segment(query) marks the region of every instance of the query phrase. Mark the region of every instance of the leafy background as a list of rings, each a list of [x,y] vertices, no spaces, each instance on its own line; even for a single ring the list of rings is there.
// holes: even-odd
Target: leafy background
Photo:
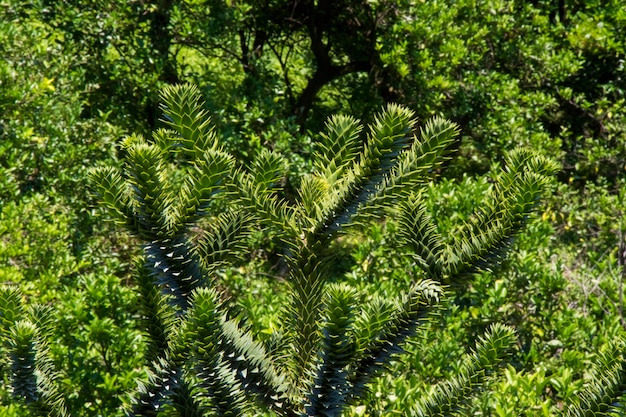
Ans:
[[[473,407],[493,415],[556,415],[578,397],[596,354],[623,332],[624,223],[625,169],[626,8],[621,1],[427,1],[367,1],[307,2],[268,0],[250,1],[19,1],[0,2],[0,282],[19,285],[27,302],[52,305],[55,323],[50,347],[72,415],[116,416],[141,372],[140,360],[146,343],[136,320],[136,299],[129,279],[136,242],[108,223],[89,190],[86,172],[98,164],[119,165],[125,153],[118,143],[123,135],[159,128],[158,90],[167,84],[189,81],[199,86],[221,140],[244,166],[266,147],[283,154],[290,164],[285,190],[294,192],[303,174],[312,170],[310,154],[328,115],[345,112],[368,122],[383,102],[397,102],[412,108],[422,121],[439,114],[461,125],[461,141],[442,178],[428,188],[437,205],[430,208],[441,230],[452,232],[456,222],[467,217],[491,184],[490,175],[501,166],[505,152],[519,146],[531,148],[560,162],[561,167],[539,214],[514,244],[514,249],[502,268],[475,276],[467,292],[451,294],[447,304],[415,339],[389,375],[376,381],[371,398],[351,411],[356,415],[401,413],[423,394],[423,387],[457,372],[462,357],[493,322],[514,326],[519,340],[503,372]],[[371,293],[391,292],[411,280],[411,267],[394,257],[395,223],[378,224],[344,244],[338,275]],[[242,267],[222,271],[234,291],[232,300],[258,334],[269,334],[276,324],[275,297],[281,284],[280,246],[260,233],[257,248]],[[6,373],[0,391],[0,414],[28,415],[21,404],[10,399]]]

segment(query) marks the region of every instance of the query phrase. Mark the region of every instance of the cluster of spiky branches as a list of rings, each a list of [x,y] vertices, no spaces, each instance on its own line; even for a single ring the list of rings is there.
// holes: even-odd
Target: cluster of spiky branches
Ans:
[[[237,168],[234,159],[221,148],[194,87],[186,85],[165,88],[162,97],[167,129],[157,130],[149,140],[135,134],[124,141],[126,161],[122,171],[109,167],[95,169],[90,176],[101,199],[119,223],[143,242],[143,255],[137,265],[136,279],[149,343],[146,356],[149,378],[142,382],[127,415],[152,417],[165,407],[185,416],[219,415],[240,416],[259,405],[279,415],[339,416],[346,407],[365,396],[371,379],[385,367],[441,297],[443,284],[459,281],[474,270],[496,265],[536,204],[553,164],[531,152],[517,151],[510,154],[505,170],[496,178],[492,192],[470,220],[456,230],[454,239],[443,239],[426,209],[422,188],[438,172],[459,132],[453,123],[435,117],[418,131],[412,111],[390,104],[365,131],[357,120],[344,116],[331,117],[319,144],[314,172],[302,179],[298,201],[292,205],[281,199],[278,188],[285,169],[285,160],[271,151],[262,151],[249,169]],[[290,296],[276,349],[270,350],[229,316],[215,271],[242,253],[242,245],[252,224],[268,228],[285,242]],[[336,237],[390,214],[399,220],[400,242],[413,253],[416,263],[429,279],[418,280],[394,299],[376,297],[365,301],[357,291],[343,284],[329,284],[333,255],[329,248]],[[495,327],[484,337],[459,377],[440,386],[413,411],[418,415],[454,409],[477,382],[490,373],[511,343],[512,333],[509,328]],[[51,385],[34,377],[50,374],[44,370],[36,374],[31,370],[47,365],[36,356],[46,350],[34,326],[19,322],[14,327],[14,393],[32,402],[52,403],[64,410],[55,393],[42,388]]]
[[[471,218],[454,231],[452,241],[448,242],[437,231],[436,226],[426,209],[423,195],[419,191],[410,195],[402,202],[399,212],[399,230],[400,240],[410,248],[418,265],[430,276],[446,282],[457,283],[465,276],[479,269],[488,269],[493,265],[497,265],[509,246],[512,239],[524,226],[529,214],[538,202],[542,191],[546,187],[547,175],[556,170],[554,163],[528,150],[516,149],[509,154],[505,171],[495,177],[493,186]]]

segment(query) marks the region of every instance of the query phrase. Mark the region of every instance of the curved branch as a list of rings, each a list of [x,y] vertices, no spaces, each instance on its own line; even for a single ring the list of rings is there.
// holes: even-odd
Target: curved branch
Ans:
[[[312,105],[320,90],[327,84],[343,76],[351,73],[362,72],[369,73],[372,69],[372,64],[368,61],[358,61],[340,65],[321,65],[318,61],[318,66],[313,76],[308,81],[306,86],[298,98],[294,108],[297,124],[303,127]]]

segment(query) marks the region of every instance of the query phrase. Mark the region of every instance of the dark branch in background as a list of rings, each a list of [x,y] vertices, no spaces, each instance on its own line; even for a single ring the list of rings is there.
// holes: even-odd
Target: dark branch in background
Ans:
[[[311,51],[314,57],[315,70],[313,76],[308,79],[306,86],[297,99],[292,110],[298,124],[303,128],[312,105],[320,90],[328,83],[343,75],[357,70],[348,71],[349,63],[339,66],[333,64],[330,52],[333,47],[332,40],[324,25],[328,20],[333,18],[328,9],[329,1],[320,1],[316,6],[312,1],[300,2],[295,1],[291,20],[305,26],[309,38]],[[369,67],[362,69],[368,71]]]
[[[268,46],[278,61],[281,68],[282,73],[285,84],[285,91],[289,104],[291,108],[295,108],[295,99],[293,91],[293,87],[289,75],[288,60],[290,55],[294,48],[292,44],[285,46],[284,42],[280,52],[272,42],[268,42]],[[287,47],[287,52],[283,55],[283,50]]]
[[[241,30],[238,33],[241,52],[241,63],[243,67],[245,74],[250,70],[250,54],[248,44],[248,40],[245,31]]]
[[[153,50],[157,52],[162,68],[159,72],[161,80],[171,84],[180,82],[177,72],[176,65],[170,54],[170,46],[172,42],[172,35],[169,30],[171,11],[174,4],[174,0],[159,0],[157,4],[150,11],[147,15],[150,27],[149,34],[151,43]]]
[[[321,89],[329,83],[347,74],[359,72],[369,72],[371,69],[371,64],[368,62],[355,62],[340,66],[332,65],[318,65],[313,77],[309,79],[307,85],[298,98],[294,108],[294,113],[297,117],[296,121],[303,128],[308,115],[313,105],[314,101]]]
[[[280,30],[295,32],[302,29],[309,38],[310,49],[314,59],[313,65],[314,69],[313,74],[307,81],[306,85],[292,104],[291,113],[296,116],[297,123],[304,129],[309,114],[321,90],[330,83],[346,75],[356,73],[365,73],[369,75],[372,86],[377,90],[384,101],[389,102],[397,99],[393,85],[393,72],[383,66],[376,42],[380,31],[397,17],[396,8],[392,6],[382,14],[365,1],[356,5],[347,2],[322,0],[316,3],[309,1],[292,1],[289,9],[289,15],[275,21]]]
[[[263,77],[261,64],[256,62],[268,51],[278,62],[286,96],[286,113],[295,117],[297,124],[304,130],[321,90],[326,86],[346,75],[360,73],[367,74],[372,91],[377,91],[384,102],[396,102],[399,98],[398,77],[393,67],[384,65],[377,43],[379,39],[401,16],[397,5],[387,1],[375,6],[364,0],[353,1],[341,0],[332,1],[290,0],[278,2],[266,0],[259,0],[252,9],[244,12],[243,16],[236,17],[231,12],[236,6],[221,5],[208,11],[180,5],[185,15],[195,21],[204,21],[207,26],[202,32],[186,34],[181,31],[168,32],[167,25],[173,0],[162,0],[164,5],[151,14],[151,25],[161,21],[164,25],[151,31],[155,49],[162,57],[169,42],[193,48],[206,57],[219,56],[218,52],[223,52],[241,65],[245,76],[242,87],[247,91],[258,89],[259,79]],[[306,64],[306,78],[303,86],[294,91],[293,65],[290,59],[294,50],[302,51],[311,59]],[[215,30],[232,32],[231,43],[216,35]]]

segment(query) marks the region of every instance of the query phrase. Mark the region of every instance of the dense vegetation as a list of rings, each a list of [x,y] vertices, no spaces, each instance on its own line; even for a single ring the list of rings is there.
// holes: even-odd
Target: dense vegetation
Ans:
[[[582,415],[584,409],[617,414],[624,372],[623,278],[626,274],[626,227],[623,210],[626,194],[626,9],[619,0],[597,1],[324,1],[21,1],[0,2],[0,373],[0,415],[47,415],[48,408],[78,416],[114,416],[132,408],[139,380],[147,391],[169,366],[161,354],[177,345],[160,346],[144,300],[152,298],[163,322],[180,319],[172,303],[159,304],[142,261],[150,245],[172,232],[217,251],[205,236],[224,236],[219,245],[235,238],[238,257],[213,264],[199,260],[216,292],[189,291],[205,301],[185,319],[188,327],[211,313],[214,303],[271,355],[303,342],[293,335],[277,336],[292,326],[319,326],[319,335],[351,329],[361,343],[383,333],[365,335],[363,318],[344,311],[348,299],[359,297],[359,306],[379,304],[380,323],[402,316],[392,306],[429,278],[437,282],[437,307],[414,332],[402,332],[404,353],[393,356],[385,373],[375,375],[357,397],[337,389],[333,404],[346,404],[345,415],[449,415]],[[332,137],[344,125],[375,126],[383,120],[380,108],[414,112],[416,134],[435,120],[450,119],[460,130],[446,147],[445,158],[409,182],[412,192],[403,191],[383,203],[398,212],[373,219],[370,212],[346,233],[323,239],[315,234],[330,225],[332,203],[354,210],[372,195],[356,192],[393,167],[388,160],[380,172],[369,172],[346,190],[345,206],[325,197],[319,178],[341,187],[346,164],[358,155],[377,134],[355,128],[353,148],[333,145]],[[173,196],[141,212],[165,229],[125,220],[142,202],[125,212],[103,193],[103,170],[132,180],[140,148],[161,147],[169,181],[184,191],[195,171],[198,155],[168,145],[167,129],[177,129],[180,138],[187,138],[184,127],[200,123],[228,161],[230,181],[218,198],[196,195],[200,216],[189,209],[177,218]],[[512,167],[525,149],[550,166],[557,163],[556,173],[525,197],[542,201],[522,208],[515,222],[497,221],[507,230],[488,256],[438,263],[436,253],[465,253],[458,240],[463,231],[488,232],[480,216],[511,214],[494,198],[519,180]],[[301,259],[303,250],[322,258],[330,245],[333,269],[323,268],[330,298],[314,301],[329,308],[298,323],[288,294],[298,290],[293,273],[313,268]],[[167,86],[189,82],[197,86],[211,129],[192,118],[177,123],[170,112],[174,103],[192,105],[195,100],[168,101]],[[324,375],[301,349],[299,359],[276,365],[288,375]],[[350,346],[335,346],[347,356],[332,359],[349,369],[367,352],[349,357]],[[213,390],[198,374],[186,395],[204,401],[194,390]],[[455,278],[454,262],[473,264],[462,280]],[[190,348],[200,352],[203,327],[199,326]],[[162,414],[181,412],[173,399]],[[448,398],[449,410],[427,408]],[[303,228],[277,234],[290,221]],[[307,214],[288,221],[290,209]],[[112,213],[131,233],[109,221]],[[230,218],[230,203],[243,208]],[[398,156],[404,148],[386,149]]]

